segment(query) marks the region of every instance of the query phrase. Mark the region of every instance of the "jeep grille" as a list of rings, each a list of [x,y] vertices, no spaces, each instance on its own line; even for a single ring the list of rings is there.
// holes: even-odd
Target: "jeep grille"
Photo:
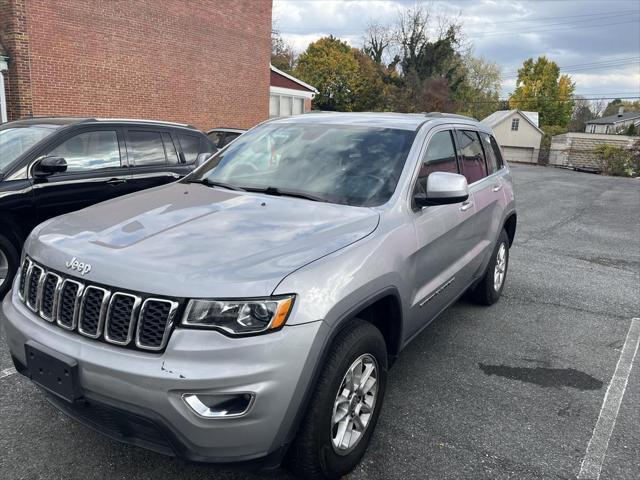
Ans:
[[[151,351],[160,351],[165,348],[181,303],[173,299],[159,298],[139,293],[126,292],[111,288],[88,283],[50,271],[26,257],[20,270],[19,288],[18,295],[27,307],[38,314],[44,320],[87,337],[113,344]]]

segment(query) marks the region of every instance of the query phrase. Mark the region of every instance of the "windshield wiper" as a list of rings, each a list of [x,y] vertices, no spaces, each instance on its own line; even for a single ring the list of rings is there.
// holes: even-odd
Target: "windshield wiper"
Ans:
[[[245,191],[245,189],[236,186],[228,183],[209,180],[208,178],[203,178],[199,179],[185,179],[183,183],[196,183],[211,187],[219,187],[231,190],[238,191]]]
[[[290,190],[283,189],[276,187],[269,186],[261,188],[257,187],[242,187],[247,191],[252,192],[263,193],[268,195],[281,196],[285,196],[305,199],[313,201],[323,202],[327,202],[327,200],[321,197],[306,193]]]

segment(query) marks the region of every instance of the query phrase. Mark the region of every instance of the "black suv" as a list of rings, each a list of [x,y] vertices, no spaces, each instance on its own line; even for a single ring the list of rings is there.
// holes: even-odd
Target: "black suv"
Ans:
[[[0,124],[0,300],[8,290],[19,263],[19,253],[24,240],[34,226],[49,218],[86,207],[115,197],[171,182],[191,172],[194,168],[217,149],[204,133],[191,126],[157,121],[80,118],[34,118]]]

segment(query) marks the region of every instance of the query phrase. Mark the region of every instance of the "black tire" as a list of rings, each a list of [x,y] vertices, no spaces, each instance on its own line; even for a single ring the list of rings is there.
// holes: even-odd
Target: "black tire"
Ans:
[[[0,300],[2,300],[6,294],[11,288],[12,281],[18,269],[19,261],[19,253],[14,245],[4,236],[0,234],[0,269],[3,265],[5,258],[8,264],[8,269],[5,275],[5,278],[3,282],[0,286]]]
[[[469,298],[476,303],[483,305],[492,305],[498,301],[504,288],[508,269],[509,257],[509,238],[504,228],[500,234],[497,242],[486,270],[481,280],[470,292]],[[494,282],[494,274],[498,257],[498,253],[502,245],[504,245],[505,256],[504,275],[500,287],[496,290]]]
[[[371,324],[356,318],[342,331],[337,336],[328,355],[299,431],[288,452],[284,465],[303,479],[337,479],[351,471],[358,463],[363,456],[375,427],[382,405],[385,393],[387,373],[387,353],[384,338],[378,329]],[[372,414],[361,438],[348,453],[337,454],[332,442],[332,427],[331,423],[336,397],[346,373],[354,362],[364,354],[369,354],[375,358],[378,367],[377,392]]]

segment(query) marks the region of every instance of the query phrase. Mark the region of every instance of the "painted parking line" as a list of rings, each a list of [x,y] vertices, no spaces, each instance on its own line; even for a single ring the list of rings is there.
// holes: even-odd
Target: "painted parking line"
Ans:
[[[14,367],[10,368],[4,369],[0,371],[0,379],[10,376],[16,373],[17,373],[15,369]]]
[[[614,373],[605,395],[599,416],[585,454],[578,477],[581,480],[598,480],[618,414],[620,405],[624,395],[628,380],[638,348],[640,341],[640,318],[633,318]]]

